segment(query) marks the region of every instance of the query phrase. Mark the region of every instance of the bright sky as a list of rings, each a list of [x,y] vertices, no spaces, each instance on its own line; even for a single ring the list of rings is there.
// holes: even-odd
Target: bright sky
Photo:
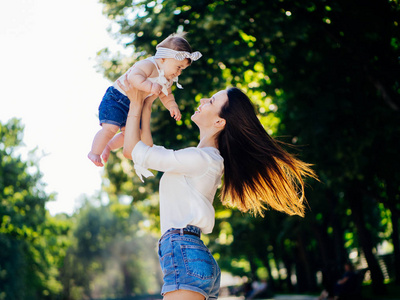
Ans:
[[[24,141],[27,151],[38,147],[37,154],[46,153],[39,163],[40,170],[43,174],[43,181],[47,184],[46,193],[57,192],[56,201],[48,203],[47,207],[52,215],[61,212],[72,213],[79,205],[77,199],[83,194],[91,196],[100,190],[102,168],[96,167],[86,158],[94,135],[100,128],[97,117],[97,109],[103,95],[110,82],[95,70],[95,59],[97,51],[110,46],[116,49],[116,43],[105,30],[110,23],[102,13],[102,5],[95,0],[13,0],[1,1],[0,18],[0,86],[1,90],[0,103],[0,120],[3,124],[13,117],[19,118],[25,126]]]

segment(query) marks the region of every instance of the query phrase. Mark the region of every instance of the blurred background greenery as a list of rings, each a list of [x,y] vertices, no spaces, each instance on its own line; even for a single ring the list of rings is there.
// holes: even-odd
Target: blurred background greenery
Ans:
[[[105,15],[114,23],[111,30],[116,40],[133,50],[130,58],[103,48],[98,54],[98,67],[109,80],[114,80],[138,60],[154,54],[156,44],[173,32],[186,31],[193,49],[202,52],[203,57],[184,72],[180,80],[185,89],[173,91],[183,115],[183,119],[176,124],[161,105],[155,105],[152,122],[155,143],[176,149],[197,144],[198,133],[189,119],[202,98],[228,86],[238,86],[251,98],[262,122],[270,134],[286,144],[289,150],[303,160],[313,164],[321,182],[309,181],[306,193],[309,207],[305,218],[291,217],[269,210],[264,218],[252,216],[224,206],[215,198],[216,223],[213,233],[203,237],[224,271],[253,280],[267,279],[274,292],[318,293],[323,287],[323,275],[341,274],[344,261],[351,260],[358,269],[368,269],[364,279],[369,295],[390,295],[390,291],[400,285],[400,237],[399,228],[400,206],[400,117],[399,35],[400,6],[398,0],[321,0],[301,1],[289,0],[149,1],[101,0]],[[105,168],[102,189],[107,195],[106,202],[101,196],[83,199],[81,207],[72,216],[64,214],[51,216],[44,205],[56,196],[45,194],[35,151],[24,161],[17,151],[23,145],[23,123],[14,118],[0,126],[0,299],[70,299],[117,298],[158,293],[162,282],[156,250],[159,227],[157,186],[161,173],[142,184],[133,173],[132,162],[123,158],[121,151],[114,152]]]

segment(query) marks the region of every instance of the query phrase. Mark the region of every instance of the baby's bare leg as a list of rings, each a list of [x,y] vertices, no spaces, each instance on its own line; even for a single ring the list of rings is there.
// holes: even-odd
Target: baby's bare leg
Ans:
[[[102,158],[104,162],[107,162],[111,151],[114,150],[118,149],[122,147],[123,147],[124,139],[125,127],[123,128],[121,128],[121,132],[114,136],[108,143],[105,147],[101,155],[101,159]]]
[[[100,156],[107,144],[114,136],[118,130],[120,128],[116,125],[104,123],[102,125],[102,130],[98,131],[94,138],[92,145],[91,151],[89,152],[88,157],[96,166],[103,166],[103,164]]]

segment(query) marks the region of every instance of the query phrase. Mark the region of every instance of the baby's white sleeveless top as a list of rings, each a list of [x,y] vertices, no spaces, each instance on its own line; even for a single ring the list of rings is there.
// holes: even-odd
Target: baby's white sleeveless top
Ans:
[[[159,83],[162,87],[162,91],[167,97],[168,93],[168,89],[172,86],[173,82],[176,82],[178,88],[182,88],[182,87],[178,82],[178,77],[175,77],[175,78],[171,80],[167,80],[164,75],[164,70],[161,70],[158,66],[156,62],[154,57],[150,57],[145,59],[150,61],[155,65],[159,75],[158,77],[148,77],[147,79],[154,83]],[[117,83],[118,82],[114,82],[113,87],[115,88],[124,95],[126,96],[126,93],[121,89]],[[150,94],[145,97],[151,96],[153,94]],[[133,65],[131,68],[135,67]]]

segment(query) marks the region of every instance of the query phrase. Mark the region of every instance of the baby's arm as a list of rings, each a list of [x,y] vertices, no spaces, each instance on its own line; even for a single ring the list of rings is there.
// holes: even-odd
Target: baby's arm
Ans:
[[[152,73],[154,69],[154,64],[146,60],[138,62],[127,72],[127,77],[129,82],[136,88],[141,91],[145,91],[145,92],[154,94],[155,95],[159,95],[161,91],[162,86],[157,83],[154,83],[149,80],[148,79]]]
[[[161,93],[159,97],[164,106],[170,111],[170,115],[177,121],[179,121],[181,118],[181,114],[178,106],[173,95],[170,87],[168,90],[168,95],[166,96],[165,94]]]

